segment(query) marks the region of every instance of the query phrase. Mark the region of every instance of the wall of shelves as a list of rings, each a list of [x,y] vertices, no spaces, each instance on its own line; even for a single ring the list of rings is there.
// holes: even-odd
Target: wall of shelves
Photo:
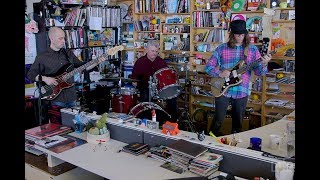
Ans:
[[[157,20],[157,33],[159,33],[160,51],[160,56],[168,61],[169,66],[175,67],[180,74],[182,69],[191,72],[196,72],[196,75],[190,73],[188,77],[191,81],[191,87],[187,88],[188,101],[190,114],[194,112],[197,107],[207,107],[208,104],[213,104],[214,100],[213,96],[200,95],[195,93],[194,89],[210,92],[210,86],[205,79],[210,78],[205,76],[204,69],[205,64],[212,54],[212,51],[220,44],[227,41],[228,37],[228,24],[224,24],[223,19],[225,15],[219,7],[211,5],[209,10],[204,5],[202,9],[194,4],[196,0],[190,0],[185,4],[189,6],[182,13],[168,13],[166,4],[166,0],[149,1],[154,5],[165,4],[157,9],[144,8],[142,11],[141,6],[146,5],[146,0],[132,0],[134,4],[134,21],[145,19],[153,15]],[[284,99],[288,99],[290,103],[294,103],[294,85],[284,85],[279,82],[280,91],[284,93],[275,95],[267,92],[268,87],[270,83],[266,82],[266,77],[261,77],[259,90],[252,88],[248,104],[248,108],[253,107],[252,115],[259,117],[261,126],[265,125],[271,122],[269,119],[276,113],[284,115],[290,113],[295,108],[285,108],[273,107],[265,104],[267,100],[276,97]],[[274,37],[269,36],[273,29],[268,25],[278,23],[281,30],[280,36],[285,38],[289,43],[294,42],[291,36],[284,35],[283,29],[288,28],[294,28],[295,23],[294,19],[280,19],[287,16],[282,15],[278,18],[274,17],[277,13],[270,19],[266,18],[267,24],[262,24],[262,28],[256,28],[251,25],[258,22],[254,19],[260,20],[260,26],[263,21],[263,17],[269,16],[263,10],[251,11],[247,11],[245,7],[243,11],[235,12],[231,12],[230,19],[233,15],[242,14],[250,22],[247,26],[249,33],[253,38],[252,44],[261,47],[261,42],[263,37],[269,37],[272,43]],[[182,42],[183,37],[188,39],[189,49],[182,49],[173,45],[173,40],[175,36],[178,40],[178,44]],[[271,62],[277,62],[283,66],[283,62],[289,60],[294,62],[295,57],[279,56],[274,56]],[[148,42],[139,36],[139,33],[154,33],[154,31],[137,31],[135,28],[134,35],[135,42]],[[134,48],[135,56],[135,60],[144,54],[143,44]],[[277,7],[272,9],[276,12],[286,13],[295,9],[294,7],[286,8],[281,8]],[[211,15],[215,15],[221,19],[214,24],[211,24],[205,19],[215,17]],[[275,72],[276,73],[284,73],[286,77],[294,77],[294,72],[288,72],[284,70]],[[252,87],[256,84],[257,77],[252,76]],[[270,8],[270,0],[265,0],[266,7]],[[211,34],[215,34],[216,39],[211,39],[207,37]],[[203,84],[195,82],[202,78],[205,82]],[[186,31],[181,31],[181,28],[185,30],[186,25],[190,28]],[[281,116],[275,115],[276,118]]]

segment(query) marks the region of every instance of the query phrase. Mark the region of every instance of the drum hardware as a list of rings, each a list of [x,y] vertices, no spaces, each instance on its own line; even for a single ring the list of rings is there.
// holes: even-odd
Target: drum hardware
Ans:
[[[120,77],[110,77],[106,78],[103,78],[98,81],[114,81],[114,82],[118,81],[118,83],[121,79],[121,82],[125,82],[123,83],[130,82],[135,82],[140,81],[140,80],[128,78]]]
[[[190,116],[189,109],[187,105],[187,98],[184,98],[184,106],[181,108],[178,109],[181,111],[180,117],[178,118],[178,122],[179,126],[180,126],[184,127],[187,131],[196,132],[195,126],[194,125]],[[188,71],[186,68],[185,75],[185,92],[186,94],[186,89],[190,83],[190,79],[188,77]]]
[[[162,107],[152,102],[144,102],[140,103],[136,105],[132,108],[128,114],[137,117],[145,111],[150,110],[150,111],[154,109],[155,110],[165,113],[165,115],[167,115],[169,119],[171,119],[171,115],[166,112]],[[150,113],[146,113],[151,116],[151,112]],[[158,112],[155,113],[158,115]],[[143,118],[145,118],[144,116]]]

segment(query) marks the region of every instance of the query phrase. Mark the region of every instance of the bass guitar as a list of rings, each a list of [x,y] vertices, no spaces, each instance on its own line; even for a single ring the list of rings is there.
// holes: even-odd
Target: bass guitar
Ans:
[[[66,81],[73,77],[76,73],[82,72],[84,70],[88,67],[96,63],[96,65],[97,65],[107,59],[109,55],[115,55],[118,51],[122,51],[124,48],[121,44],[120,46],[116,46],[111,48],[107,50],[107,53],[102,55],[96,59],[92,60],[85,64],[77,68],[76,68],[69,72],[64,71],[69,68],[61,68],[63,70],[62,74],[59,70],[56,74],[61,74],[57,76],[54,75],[50,76],[53,77],[57,80],[58,84],[56,85],[44,85],[41,87],[41,91],[42,99],[48,100],[52,100],[56,98],[61,92],[64,89],[72,87],[75,84],[71,83],[69,83]],[[69,67],[72,66],[68,64]]]
[[[240,75],[258,65],[262,60],[261,58],[249,64],[247,64],[242,60],[237,63],[230,71],[231,72],[229,76],[230,77],[225,78],[219,77],[211,77],[211,81],[210,83],[211,87],[211,91],[214,97],[219,97],[225,93],[230,87],[235,86],[241,83],[242,83],[242,78],[241,80]],[[263,38],[263,42],[261,51],[260,51],[262,56],[266,55],[268,51],[268,48],[270,39],[268,38]],[[273,51],[269,53],[271,54],[271,55],[275,53],[275,51]],[[247,55],[247,50],[245,50],[245,55]]]

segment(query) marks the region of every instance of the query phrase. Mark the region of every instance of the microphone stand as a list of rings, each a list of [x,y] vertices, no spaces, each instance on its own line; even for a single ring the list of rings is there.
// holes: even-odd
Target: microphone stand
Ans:
[[[39,74],[38,75],[38,90],[39,94],[38,101],[38,116],[39,124],[41,127],[42,123],[42,117],[43,119],[42,114],[43,109],[42,104],[42,94],[41,90],[42,86],[42,76],[40,64],[39,63],[38,70]]]

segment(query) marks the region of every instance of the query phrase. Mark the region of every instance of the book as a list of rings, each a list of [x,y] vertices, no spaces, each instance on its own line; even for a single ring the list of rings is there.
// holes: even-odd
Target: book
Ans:
[[[67,138],[57,135],[43,139],[41,139],[35,142],[36,144],[45,148],[49,148],[59,144],[59,143],[63,142],[67,140]]]
[[[32,137],[40,139],[43,139],[52,136],[60,134],[63,134],[67,132],[70,132],[71,128],[63,125],[51,123],[49,123],[29,129],[25,130],[25,134]]]
[[[198,157],[194,159],[193,158],[193,162],[200,163],[198,164],[203,164],[209,166],[213,166],[218,163],[223,159],[223,156],[222,155],[210,152],[206,152],[202,154]]]
[[[172,164],[173,163],[167,162],[163,164],[159,167],[162,167],[171,171],[181,174],[185,171],[183,168],[177,166]]]
[[[149,150],[149,146],[150,145],[146,144],[135,142],[136,143],[131,143],[123,147],[122,151],[136,155],[139,155],[144,153],[148,151]]]
[[[135,142],[136,143],[131,143],[123,147],[124,150],[128,150],[136,152],[144,148],[148,147],[148,144],[146,144]]]
[[[72,136],[66,134],[61,136],[65,138],[68,139],[64,141],[59,143],[52,147],[51,147],[47,149],[49,150],[56,153],[60,153],[71,149],[84,144],[88,142],[84,140],[76,137]]]
[[[200,156],[200,155],[204,153],[209,149],[201,145],[197,144],[181,139],[178,140],[168,145],[167,146],[168,150],[170,150],[175,151],[184,155],[191,158],[195,158]]]

